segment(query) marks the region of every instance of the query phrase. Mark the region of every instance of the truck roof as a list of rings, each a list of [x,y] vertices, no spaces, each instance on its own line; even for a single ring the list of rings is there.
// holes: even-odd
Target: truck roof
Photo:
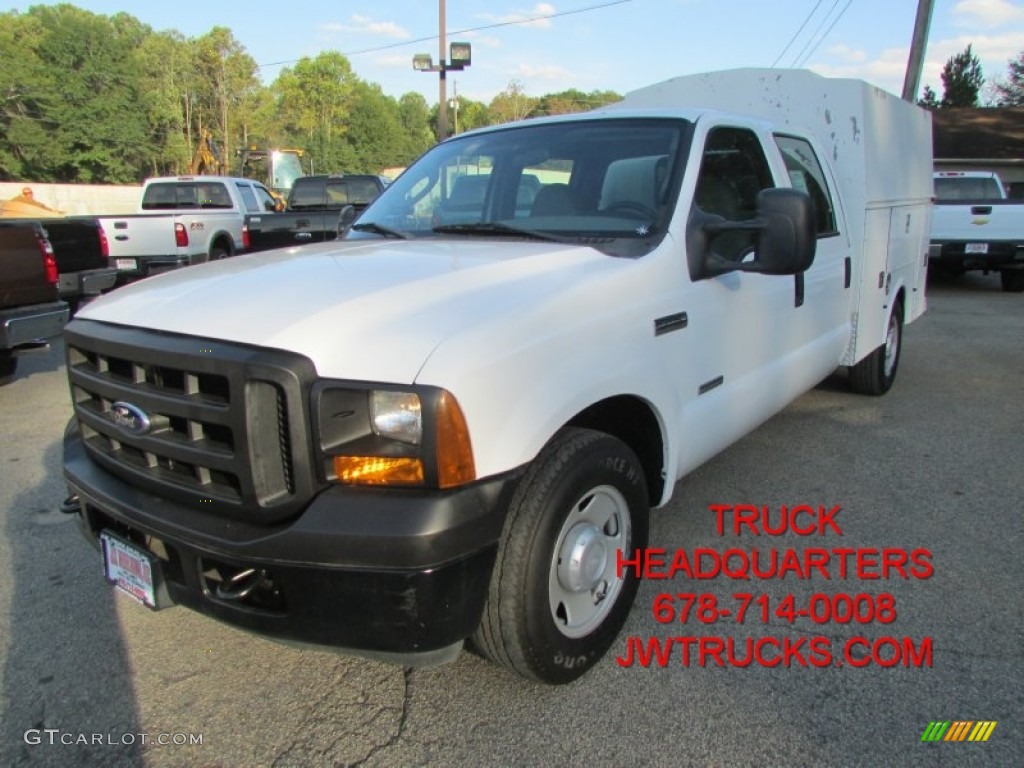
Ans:
[[[158,183],[190,182],[199,181],[241,182],[252,183],[263,185],[260,181],[243,177],[238,177],[200,174],[193,174],[189,175],[175,176],[153,177],[145,180],[145,184]]]

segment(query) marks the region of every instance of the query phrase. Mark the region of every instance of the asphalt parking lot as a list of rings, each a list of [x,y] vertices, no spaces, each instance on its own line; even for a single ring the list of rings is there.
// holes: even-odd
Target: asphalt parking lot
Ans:
[[[23,360],[17,380],[0,390],[0,663],[0,765],[291,766],[707,765],[866,766],[1021,765],[1024,752],[1024,582],[1021,571],[1024,428],[1024,296],[1000,293],[997,275],[931,284],[928,314],[907,329],[898,381],[887,397],[876,399],[850,395],[839,373],[680,483],[671,506],[653,514],[651,545],[675,551],[794,550],[828,547],[914,552],[931,567],[875,580],[871,566],[845,580],[816,578],[646,580],[618,645],[592,672],[572,685],[553,689],[520,681],[467,653],[448,667],[412,671],[319,651],[291,649],[223,626],[181,608],[152,613],[105,587],[99,555],[84,542],[72,519],[55,511],[63,495],[59,439],[70,412],[60,346]],[[719,535],[710,507],[723,504],[841,506],[835,529],[808,536]],[[996,722],[987,741],[922,743],[922,736],[933,721]],[[631,640],[673,649],[665,664],[621,666]],[[661,622],[655,610],[661,594],[699,596],[686,623],[676,620],[682,602],[673,596],[673,621]],[[698,652],[724,646],[749,647],[764,651],[746,665]],[[795,607],[814,606],[821,620],[776,613],[791,595]],[[751,594],[752,606],[743,625],[736,618],[737,594]],[[808,661],[825,642],[835,656],[820,666]],[[849,605],[866,606],[860,620],[838,620]],[[700,614],[699,597],[733,612]],[[781,663],[781,643],[799,649]]]

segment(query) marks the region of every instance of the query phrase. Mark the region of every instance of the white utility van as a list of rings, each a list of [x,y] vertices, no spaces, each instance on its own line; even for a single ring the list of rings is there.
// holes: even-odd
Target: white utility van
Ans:
[[[580,676],[606,653],[626,618],[638,587],[636,573],[615,563],[647,546],[649,509],[670,501],[676,481],[844,365],[854,391],[882,395],[896,377],[903,326],[923,313],[932,189],[929,113],[860,81],[825,79],[803,71],[742,70],[678,78],[629,94],[621,103],[593,112],[499,126],[456,136],[427,152],[369,206],[343,241],[251,254],[157,277],[90,303],[65,330],[74,419],[65,439],[65,476],[86,534],[103,549],[105,578],[156,609],[176,602],[250,631],[415,665],[452,660],[466,641],[495,662],[531,679],[560,684]]]

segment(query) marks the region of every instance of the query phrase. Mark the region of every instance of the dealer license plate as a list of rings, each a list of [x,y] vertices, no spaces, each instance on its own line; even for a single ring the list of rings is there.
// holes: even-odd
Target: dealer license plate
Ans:
[[[148,607],[157,608],[155,571],[158,567],[153,556],[131,544],[103,530],[100,535],[102,546],[106,579],[117,588]]]
[[[965,254],[988,254],[988,243],[967,243],[965,246]]]
[[[116,268],[120,271],[133,271],[137,269],[137,260],[132,258],[117,258],[115,262],[116,264]]]

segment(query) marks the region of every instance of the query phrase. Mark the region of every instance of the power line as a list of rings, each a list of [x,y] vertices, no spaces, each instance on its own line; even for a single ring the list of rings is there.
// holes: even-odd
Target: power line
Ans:
[[[839,4],[840,0],[834,0],[832,6],[821,20],[798,54],[794,57],[790,65],[791,67],[796,68],[798,62],[810,46]]]
[[[802,60],[799,66],[803,66],[820,45],[828,36],[852,4],[853,0],[847,0],[846,4],[838,15],[822,36],[818,40],[808,53],[806,57]]]
[[[818,0],[814,7],[807,16],[798,29],[791,38],[782,51],[772,64],[770,68],[774,68],[789,49],[790,47],[800,34],[821,5],[824,0]]]
[[[508,26],[519,25],[598,10],[618,5],[632,2],[634,0],[611,0],[607,2],[578,9],[534,16],[526,19],[498,22],[477,27],[469,28],[448,32],[448,36],[457,35]],[[438,39],[438,35],[424,37],[345,53],[341,54],[348,57],[392,49],[425,42],[430,42]],[[295,59],[256,65],[260,68],[297,63],[301,59]]]

